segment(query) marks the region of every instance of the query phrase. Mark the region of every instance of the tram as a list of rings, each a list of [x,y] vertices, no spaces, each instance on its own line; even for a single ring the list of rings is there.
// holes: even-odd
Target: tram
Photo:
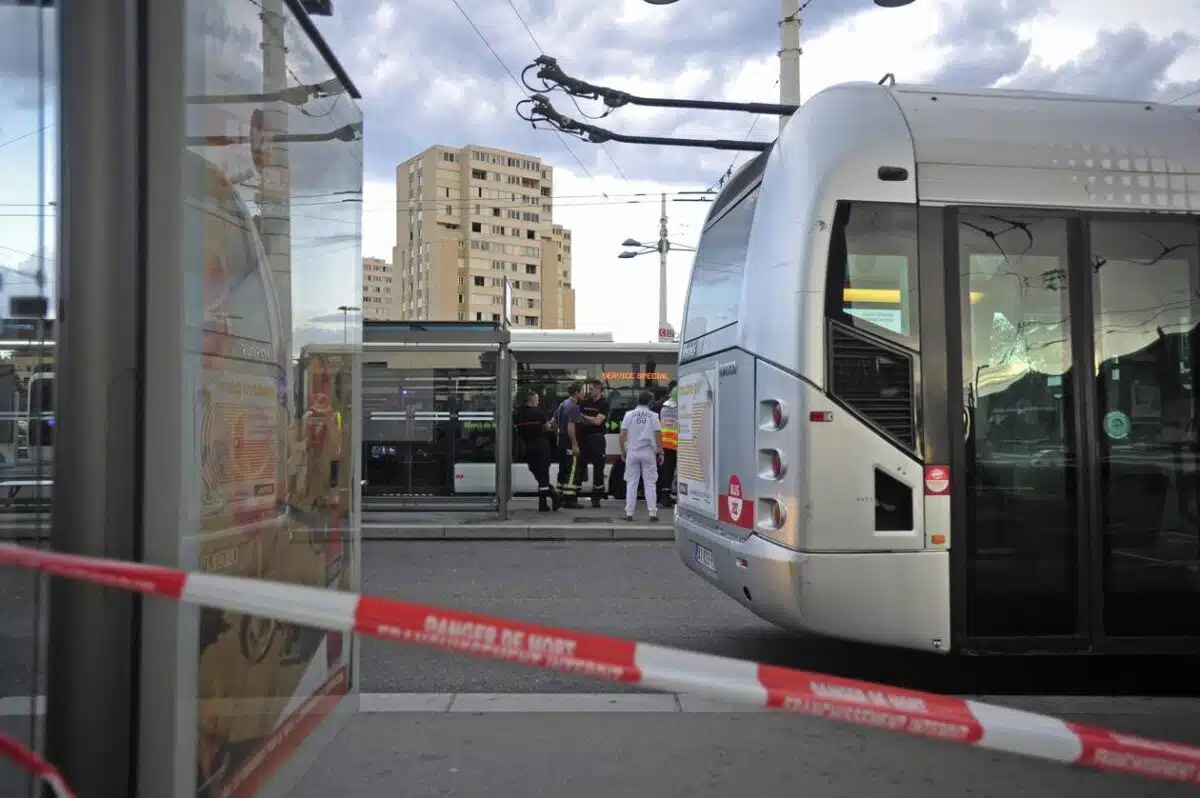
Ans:
[[[496,491],[496,406],[498,393],[495,367],[490,354],[437,352],[404,356],[407,369],[364,369],[364,496],[396,497],[488,496]],[[667,385],[675,379],[678,345],[671,343],[616,343],[610,333],[512,329],[510,347],[514,376],[511,401],[520,402],[531,391],[537,393],[542,407],[552,413],[571,383],[600,379],[612,409],[607,434],[609,464],[619,459],[619,424],[625,413],[634,407],[639,391]],[[513,495],[536,495],[536,483],[525,464],[521,442],[514,437],[511,484]],[[610,493],[620,494],[625,486],[613,484],[609,470]],[[557,464],[551,464],[551,479],[556,480]],[[417,363],[424,356],[429,363]]]
[[[687,293],[680,349],[677,550],[688,568],[759,616],[782,627],[875,644],[946,653],[1194,653],[1200,651],[1200,426],[1200,274],[1195,109],[1061,94],[852,83],[819,92],[795,113],[772,148],[744,166],[725,186],[706,219]]]

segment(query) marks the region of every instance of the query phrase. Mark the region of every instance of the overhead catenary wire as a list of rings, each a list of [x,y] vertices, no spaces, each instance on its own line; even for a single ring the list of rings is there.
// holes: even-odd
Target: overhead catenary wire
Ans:
[[[450,0],[467,22],[478,37],[484,44],[520,91],[528,98],[529,95],[524,86],[511,70],[476,24],[468,13],[457,0]],[[555,131],[558,138],[563,146],[587,177],[598,184],[595,177],[583,162],[569,146],[561,132]]]

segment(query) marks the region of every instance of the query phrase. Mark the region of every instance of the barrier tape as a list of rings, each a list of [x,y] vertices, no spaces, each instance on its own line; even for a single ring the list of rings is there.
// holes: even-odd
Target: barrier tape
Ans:
[[[26,771],[39,777],[44,784],[49,786],[55,798],[75,798],[75,794],[69,789],[56,769],[39,755],[16,740],[6,735],[0,734],[0,756],[10,760]]]
[[[662,691],[696,695],[734,704],[772,708],[1076,766],[1200,785],[1200,747],[1150,739],[1068,722],[1054,717],[957,698],[811,672],[790,669],[385,598],[229,576],[42,551],[7,543],[0,545],[0,562],[54,575],[203,606],[336,631],[350,631],[374,637],[600,679],[639,684]]]

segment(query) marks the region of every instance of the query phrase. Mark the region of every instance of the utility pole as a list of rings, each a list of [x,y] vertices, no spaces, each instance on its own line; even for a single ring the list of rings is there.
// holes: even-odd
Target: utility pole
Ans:
[[[780,31],[780,48],[779,52],[780,64],[779,84],[780,88],[779,100],[781,104],[797,105],[801,104],[800,81],[800,58],[801,54],[800,37],[801,22],[800,18],[801,0],[781,0],[782,17],[779,23]],[[779,116],[779,128],[781,133],[789,117]]]
[[[668,254],[670,247],[668,236],[667,193],[661,193],[661,210],[658,246],[659,258],[659,335],[662,336],[664,330],[670,330],[667,314],[667,272]]]
[[[259,168],[260,174],[259,202],[261,218],[261,236],[279,301],[283,357],[290,362],[292,345],[292,313],[290,243],[290,185],[289,156],[287,140],[289,105],[280,98],[264,102],[262,109],[263,161]],[[285,0],[262,0],[260,13],[262,37],[263,93],[269,97],[280,97],[283,90],[287,88],[287,73],[285,30]]]

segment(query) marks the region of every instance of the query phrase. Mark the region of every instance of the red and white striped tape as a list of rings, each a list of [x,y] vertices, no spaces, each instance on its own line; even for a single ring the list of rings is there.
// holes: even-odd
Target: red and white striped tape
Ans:
[[[75,798],[75,794],[69,789],[56,769],[44,759],[36,753],[11,737],[0,734],[0,757],[8,759],[16,764],[24,770],[40,778],[43,783],[49,786],[55,798]]]
[[[735,704],[773,708],[1062,763],[1200,785],[1200,747],[1149,739],[1063,721],[1054,717],[962,699],[816,673],[790,669],[383,598],[278,583],[40,551],[12,544],[0,544],[0,562],[105,586],[170,598],[193,604],[336,631],[351,631],[376,637],[607,680],[641,684],[662,691],[699,695]]]

